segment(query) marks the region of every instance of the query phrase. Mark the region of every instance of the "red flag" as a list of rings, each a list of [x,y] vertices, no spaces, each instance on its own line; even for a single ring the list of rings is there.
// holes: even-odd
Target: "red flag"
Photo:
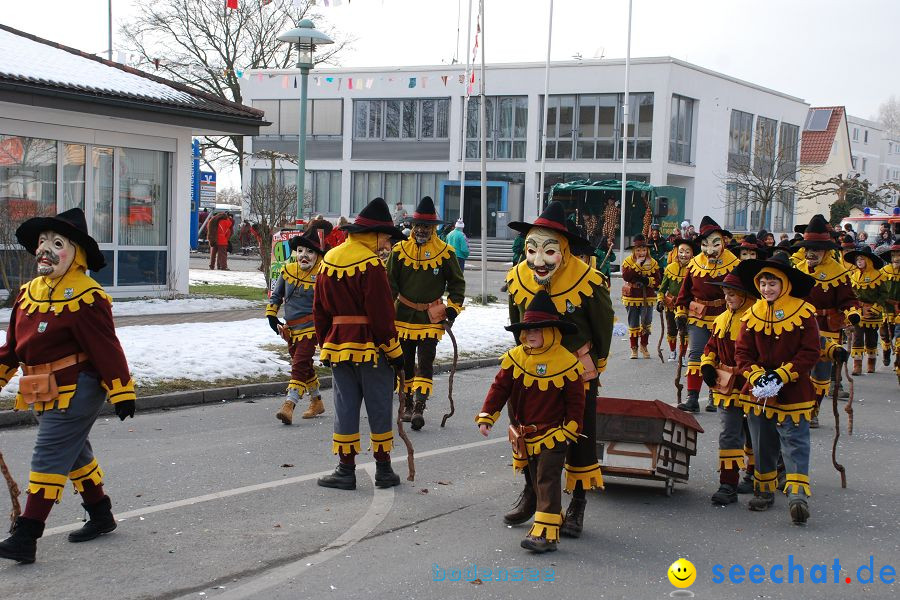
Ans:
[[[237,10],[238,8],[238,0],[226,0],[226,6],[228,9]]]

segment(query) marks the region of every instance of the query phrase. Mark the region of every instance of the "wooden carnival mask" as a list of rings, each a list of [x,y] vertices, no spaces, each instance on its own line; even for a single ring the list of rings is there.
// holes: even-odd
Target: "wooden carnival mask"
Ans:
[[[293,252],[294,260],[298,263],[299,267],[302,271],[309,271],[316,263],[318,259],[318,254],[313,250],[304,246],[298,246]]]
[[[690,262],[694,255],[693,249],[690,245],[686,244],[679,244],[677,251],[677,260],[682,266],[686,266]]]
[[[74,261],[77,249],[74,243],[66,237],[54,231],[41,232],[38,238],[38,243],[35,254],[37,262],[37,273],[52,280],[58,279],[65,275]]]
[[[563,258],[562,244],[560,239],[561,234],[550,229],[539,227],[532,227],[525,238],[525,257],[528,268],[532,270],[535,282],[541,285],[546,285],[550,280],[555,270],[561,265]]]
[[[718,258],[722,253],[724,249],[724,242],[722,234],[717,231],[710,234],[701,241],[701,250],[708,258]]]

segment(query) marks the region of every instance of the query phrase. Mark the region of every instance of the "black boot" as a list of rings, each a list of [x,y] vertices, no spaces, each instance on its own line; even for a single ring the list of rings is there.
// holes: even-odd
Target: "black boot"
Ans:
[[[736,487],[729,484],[722,483],[716,493],[713,494],[711,498],[712,503],[718,505],[725,505],[737,502],[737,497],[738,493]]]
[[[356,483],[355,468],[339,462],[333,473],[324,476],[317,479],[318,486],[347,490],[352,490],[356,489]]]
[[[717,412],[717,408],[715,404],[713,398],[713,394],[711,390],[708,395],[708,402],[705,408],[705,412]]]
[[[698,413],[700,410],[698,398],[699,398],[699,392],[688,391],[687,401],[683,403],[678,404],[677,407],[680,410],[687,412]]]
[[[401,416],[401,421],[407,423],[411,421],[413,410],[413,398],[411,393],[403,393],[403,410]]]
[[[807,521],[810,515],[807,499],[801,496],[793,497],[789,502],[789,511],[792,518],[792,522],[797,525],[804,525]]]
[[[890,366],[891,351],[888,347],[888,349],[883,349],[883,365],[886,366]]]
[[[512,509],[504,515],[503,520],[508,525],[519,525],[531,519],[536,511],[536,496],[533,487],[527,483]]]
[[[537,554],[556,551],[558,545],[556,541],[551,541],[543,536],[533,536],[529,534],[521,541],[520,546]]]
[[[116,529],[117,524],[111,510],[111,502],[109,496],[104,496],[104,498],[93,505],[83,504],[82,505],[89,515],[89,519],[80,530],[69,533],[68,537],[68,541],[75,543],[88,541],[107,533],[111,532]]]
[[[753,475],[749,473],[745,472],[736,490],[738,494],[748,494],[753,493],[754,489],[753,484]]]
[[[386,488],[396,486],[400,484],[400,476],[393,471],[390,460],[382,462],[376,461],[375,486],[381,488]]]
[[[749,502],[748,506],[751,511],[766,511],[773,505],[775,500],[773,492],[756,492],[753,498]]]
[[[44,531],[44,523],[39,521],[19,516],[16,520],[12,530],[12,535],[0,543],[0,557],[27,564],[35,562],[36,548],[36,540],[41,537]]]
[[[584,510],[586,505],[586,498],[573,497],[566,511],[560,531],[561,536],[576,538],[581,536],[583,525]]]
[[[426,407],[427,396],[417,392],[416,394],[416,398],[411,419],[411,428],[416,431],[421,430],[425,423],[423,413]]]

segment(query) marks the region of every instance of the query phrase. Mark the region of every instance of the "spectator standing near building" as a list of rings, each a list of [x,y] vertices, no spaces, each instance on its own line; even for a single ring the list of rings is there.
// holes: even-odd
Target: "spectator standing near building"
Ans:
[[[213,270],[216,268],[216,264],[218,253],[218,236],[217,231],[218,227],[218,223],[223,217],[223,213],[217,213],[209,216],[205,229],[210,251],[210,260],[209,269]]]
[[[234,224],[233,218],[230,214],[225,214],[219,220],[215,222],[216,247],[215,259],[218,270],[228,270],[227,259],[228,244],[233,233]],[[213,268],[211,259],[211,268]]]
[[[446,241],[454,250],[461,269],[464,273],[466,259],[469,257],[470,251],[467,238],[464,232],[464,222],[459,218],[455,223],[454,228],[446,235]]]

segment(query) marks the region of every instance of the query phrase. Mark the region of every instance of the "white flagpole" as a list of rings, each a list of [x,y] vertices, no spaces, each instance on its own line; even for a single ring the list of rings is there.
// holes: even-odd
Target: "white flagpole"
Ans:
[[[547,129],[547,118],[549,106],[550,63],[552,35],[553,0],[550,0],[549,15],[547,54],[545,66],[545,84],[543,108],[543,120],[541,145],[540,149],[541,155],[541,159],[539,201],[537,213],[540,214],[544,206],[545,186],[545,165],[546,151]]]
[[[625,65],[625,87],[623,107],[623,123],[621,197],[620,216],[620,254],[619,261],[624,260],[625,254],[625,221],[627,166],[629,105],[630,50],[631,42],[632,0],[629,0],[628,19],[627,47]]]
[[[462,155],[460,171],[460,188],[459,211],[459,219],[463,219],[464,215],[465,193],[465,185],[467,141],[468,112],[469,94],[470,66],[472,61],[471,50],[471,30],[472,0],[469,0],[468,11],[467,38],[465,51],[466,55],[466,64],[464,86],[465,91],[463,103],[463,108],[462,121],[463,125],[462,132]]]
[[[485,121],[486,109],[485,84],[485,27],[484,0],[479,0],[480,25],[481,33],[480,41],[481,61],[480,104],[480,122],[481,186],[481,277],[482,303],[487,304],[487,270],[486,266],[487,260],[487,214],[486,157],[486,125]]]

